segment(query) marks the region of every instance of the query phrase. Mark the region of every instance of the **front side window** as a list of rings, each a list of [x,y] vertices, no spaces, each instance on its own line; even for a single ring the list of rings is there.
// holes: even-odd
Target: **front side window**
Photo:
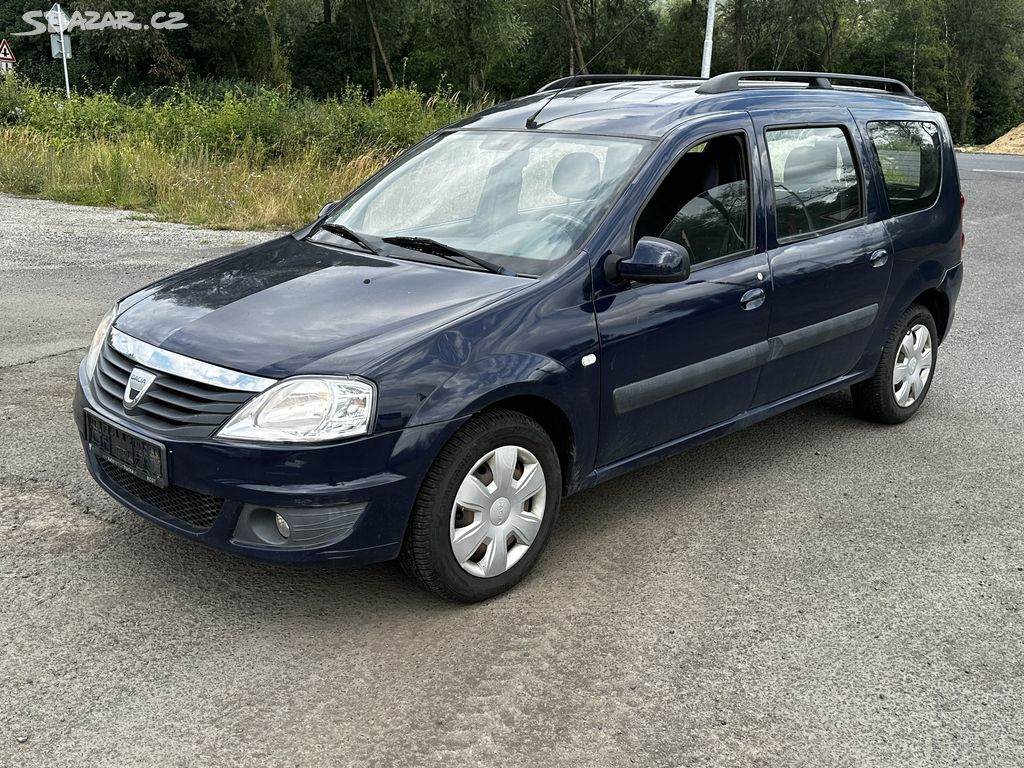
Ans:
[[[655,236],[684,245],[690,253],[691,263],[697,265],[745,251],[752,246],[750,219],[750,183],[747,158],[746,137],[741,133],[714,138],[690,148],[679,160],[660,185],[640,215],[634,234],[634,242],[645,236]]]
[[[768,130],[766,136],[773,177],[777,236],[779,241],[805,236],[852,222],[863,216],[861,184],[850,143],[845,131],[838,127],[806,127]]]
[[[651,146],[647,140],[531,131],[459,131],[441,135],[393,164],[373,183],[351,197],[327,221],[375,238],[398,237],[428,238],[487,259],[517,273],[537,275],[549,271],[575,251],[634,174]]]
[[[869,134],[882,173],[891,213],[896,216],[930,208],[938,198],[940,177],[940,150],[939,131],[935,124],[928,122],[904,121],[881,121],[868,123]]]

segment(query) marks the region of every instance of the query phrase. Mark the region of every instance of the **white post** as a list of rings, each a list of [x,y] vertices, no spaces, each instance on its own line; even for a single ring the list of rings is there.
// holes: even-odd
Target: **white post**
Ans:
[[[65,47],[63,12],[59,4],[56,4],[58,21],[58,29],[60,36],[62,61],[63,67],[66,90],[67,100],[71,99],[67,58]]]
[[[711,61],[716,8],[716,0],[708,0],[708,11],[707,18],[701,70],[701,77],[707,79],[710,75]]]

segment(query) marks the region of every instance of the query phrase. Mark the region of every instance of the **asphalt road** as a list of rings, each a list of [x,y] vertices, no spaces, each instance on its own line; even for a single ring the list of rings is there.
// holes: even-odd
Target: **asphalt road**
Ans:
[[[936,382],[921,412],[907,425],[885,428],[858,421],[846,396],[833,396],[570,499],[540,567],[517,590],[484,605],[457,608],[421,593],[388,564],[354,571],[292,570],[232,558],[183,541],[128,514],[95,487],[85,471],[69,410],[76,365],[109,302],[134,286],[259,237],[140,222],[118,212],[0,198],[0,766],[458,765],[505,766],[1007,766],[1024,764],[1024,471],[1024,319],[1020,298],[1024,205],[1024,159],[961,156],[967,199],[966,281],[954,330],[939,354]]]

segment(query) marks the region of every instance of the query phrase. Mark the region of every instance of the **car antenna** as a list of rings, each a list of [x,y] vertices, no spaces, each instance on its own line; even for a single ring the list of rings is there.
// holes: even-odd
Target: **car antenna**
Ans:
[[[603,47],[586,61],[581,68],[585,74],[591,64],[616,40],[659,0],[651,0],[648,4],[634,15],[632,19],[623,26],[613,37],[609,39]],[[526,126],[529,130],[539,128],[541,124],[537,122],[537,118],[546,107],[566,89],[573,86],[584,76],[578,75],[573,75],[551,96],[543,102],[537,110],[526,119]]]

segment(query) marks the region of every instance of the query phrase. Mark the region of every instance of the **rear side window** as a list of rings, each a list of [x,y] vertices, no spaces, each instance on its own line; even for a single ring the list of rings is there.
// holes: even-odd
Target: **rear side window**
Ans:
[[[868,123],[869,135],[875,150],[881,170],[892,215],[896,216],[926,209],[932,206],[938,197],[941,161],[939,131],[935,124],[927,122],[905,121],[881,121]]]
[[[838,127],[805,127],[768,130],[766,135],[774,186],[777,240],[782,241],[833,228],[857,220],[863,215],[861,185],[850,142],[844,130]]]

